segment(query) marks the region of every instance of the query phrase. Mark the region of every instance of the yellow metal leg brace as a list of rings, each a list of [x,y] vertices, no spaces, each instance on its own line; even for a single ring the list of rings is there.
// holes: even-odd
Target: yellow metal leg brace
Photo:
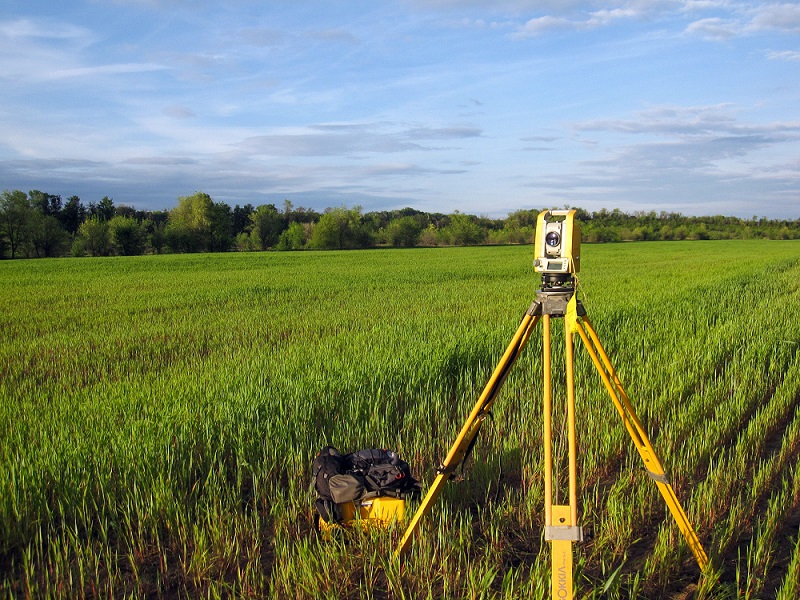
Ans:
[[[446,482],[464,458],[478,433],[483,421],[488,416],[495,399],[514,363],[527,342],[531,332],[540,319],[540,315],[534,315],[533,308],[538,305],[534,303],[525,315],[514,336],[488,382],[444,461],[439,468],[435,479],[420,506],[408,526],[395,552],[395,556],[400,556],[408,549],[413,535],[419,525],[420,520],[428,514]]]
[[[708,558],[674,491],[639,419],[588,317],[584,316],[578,322],[578,332],[633,442],[643,461],[649,476],[654,480],[672,515],[695,557],[700,569],[704,570],[708,562]]]

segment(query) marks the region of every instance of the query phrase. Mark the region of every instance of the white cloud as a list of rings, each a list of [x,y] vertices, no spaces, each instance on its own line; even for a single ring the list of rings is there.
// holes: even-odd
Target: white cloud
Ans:
[[[578,24],[563,17],[547,16],[543,16],[530,19],[519,29],[512,36],[517,39],[536,36],[552,31],[572,29],[576,29]]]
[[[544,13],[529,19],[513,33],[514,38],[534,37],[558,30],[586,31],[609,26],[623,20],[665,18],[675,15],[708,13],[706,17],[697,19],[688,24],[685,29],[686,33],[699,35],[712,40],[726,40],[740,35],[769,30],[778,30],[792,33],[800,31],[800,3],[775,3],[752,6],[746,3],[723,0],[686,0],[682,2],[666,0],[661,2],[631,1],[615,2],[616,6],[597,8],[593,2],[572,3],[562,6],[539,6],[537,12]]]
[[[760,5],[753,10],[753,15],[751,25],[756,30],[772,29],[790,32],[800,32],[800,5],[793,3],[783,3],[779,4],[774,4]]]
[[[800,4],[780,3],[762,4],[751,6],[745,3],[733,3],[693,3],[694,9],[714,9],[716,16],[700,19],[689,24],[686,29],[687,33],[700,35],[708,39],[717,40],[727,40],[737,36],[776,31],[791,33],[800,32]]]
[[[483,0],[405,0],[405,3],[423,10],[439,9],[465,10],[470,9],[486,9],[498,12],[523,12],[549,10],[567,10],[586,4],[586,0],[492,0],[491,4]]]
[[[741,33],[741,25],[738,23],[717,18],[706,18],[694,22],[688,25],[686,29],[686,33],[700,35],[706,39],[725,40],[736,36]]]
[[[465,126],[439,127],[399,127],[388,124],[331,124],[314,126],[297,131],[277,131],[269,134],[249,137],[235,146],[247,155],[274,156],[346,156],[356,154],[390,153],[431,150],[424,142],[444,140],[455,140],[481,136],[480,128]]]
[[[667,9],[671,10],[675,8],[673,3],[628,1],[616,3],[620,6],[612,7],[605,7],[592,10],[594,3],[584,2],[581,10],[553,10],[547,14],[532,18],[514,32],[511,36],[518,39],[538,36],[551,31],[565,30],[578,31],[587,31],[611,26],[619,22],[638,19],[644,19],[661,14]]]
[[[800,51],[768,51],[767,54],[767,58],[771,60],[794,61],[800,61]]]
[[[13,39],[36,38],[44,40],[75,40],[86,43],[93,38],[91,32],[86,28],[67,23],[56,22],[49,20],[16,19],[12,20],[0,21],[0,36]]]
[[[800,141],[800,121],[779,121],[760,124],[743,124],[737,121],[735,111],[729,104],[708,106],[690,107],[667,106],[657,107],[641,111],[632,119],[622,119],[594,120],[575,124],[578,131],[603,131],[643,135],[647,134],[682,139],[711,139],[719,148],[738,140],[744,148],[767,143],[777,143],[785,141]]]
[[[45,19],[20,19],[0,22],[0,53],[4,58],[0,67],[0,78],[6,78],[15,82],[38,83],[79,78],[85,79],[106,76],[134,74],[164,70],[166,65],[144,62],[133,62],[98,64],[86,64],[87,49],[97,41],[97,36],[88,29],[68,23]]]
[[[38,77],[39,80],[53,80],[84,77],[94,77],[102,75],[114,75],[149,72],[164,70],[169,68],[163,65],[142,63],[127,63],[125,64],[115,64],[77,67],[62,69],[41,73]]]

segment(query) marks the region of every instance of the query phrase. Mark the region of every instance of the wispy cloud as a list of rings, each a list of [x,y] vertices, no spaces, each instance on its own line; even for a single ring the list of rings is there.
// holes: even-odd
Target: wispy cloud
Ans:
[[[743,30],[741,23],[717,18],[705,18],[689,24],[686,28],[686,32],[689,34],[699,35],[707,39],[720,40],[725,40],[740,35]]]
[[[753,29],[760,30],[767,30],[771,29],[795,33],[800,32],[800,6],[796,3],[773,3],[771,4],[762,4],[752,9],[752,19],[750,24]]]
[[[123,64],[114,64],[78,67],[56,70],[39,74],[38,79],[45,81],[61,79],[125,74],[150,72],[164,70],[170,68],[164,65],[143,63],[127,63]]]
[[[617,2],[618,6],[597,8],[595,2],[581,2],[577,6],[564,5],[558,8],[554,7],[540,15],[529,19],[512,34],[512,38],[521,39],[541,36],[554,31],[589,31],[611,26],[621,22],[647,18],[657,14],[664,10],[663,3],[659,2],[650,3],[646,2]]]
[[[800,5],[793,3],[773,3],[753,5],[749,3],[724,0],[698,0],[668,1],[651,2],[623,1],[600,7],[593,2],[566,3],[560,6],[546,4],[530,8],[540,14],[529,19],[512,34],[513,38],[521,39],[540,36],[557,31],[588,31],[611,26],[623,21],[668,19],[680,14],[690,17],[704,14],[708,15],[689,21],[685,27],[685,32],[692,35],[698,35],[711,40],[724,40],[761,31],[774,30],[791,33],[800,32]]]
[[[85,79],[159,71],[167,69],[166,65],[147,62],[136,62],[88,64],[85,55],[89,47],[97,41],[98,36],[87,28],[49,19],[20,19],[0,22],[0,53],[5,57],[0,70],[0,77],[19,82],[40,83],[79,78]]]
[[[323,124],[296,131],[282,132],[249,137],[236,145],[238,149],[248,154],[268,156],[338,156],[358,154],[379,154],[431,150],[423,143],[431,141],[454,140],[481,136],[480,128],[465,126],[457,126],[436,128],[424,127],[399,128],[388,124],[357,124]]]
[[[771,60],[793,61],[800,61],[800,51],[788,51],[768,51],[766,54],[767,58]]]
[[[37,19],[24,18],[0,21],[0,37],[18,40],[28,38],[44,40],[63,40],[78,41],[82,43],[86,43],[95,37],[89,29],[69,23],[58,22],[48,19]]]
[[[608,26],[618,21],[642,17],[642,10],[631,8],[616,8],[612,9],[603,9],[590,12],[582,16],[569,18],[565,16],[547,15],[531,18],[511,36],[519,39],[542,35],[552,31],[562,30],[583,31],[596,29]]]
[[[685,107],[668,106],[656,107],[641,111],[632,119],[619,119],[595,120],[577,123],[576,129],[582,131],[605,131],[635,134],[654,134],[675,137],[697,138],[702,137],[718,140],[735,137],[746,141],[768,142],[791,141],[800,140],[800,121],[781,121],[762,124],[742,124],[737,121],[735,112],[729,104],[711,106]]]
[[[795,33],[800,32],[800,5],[793,3],[773,3],[753,5],[742,2],[732,2],[713,5],[704,8],[712,9],[716,13],[721,13],[725,16],[717,15],[697,20],[689,24],[686,28],[686,33],[699,35],[707,39],[716,40],[727,40],[738,36],[755,34],[770,31],[778,31],[788,33]]]

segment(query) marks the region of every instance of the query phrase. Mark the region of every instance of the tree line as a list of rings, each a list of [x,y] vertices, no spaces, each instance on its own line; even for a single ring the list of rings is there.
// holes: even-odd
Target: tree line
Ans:
[[[532,243],[539,209],[517,210],[502,220],[456,212],[449,214],[424,212],[412,208],[364,213],[360,206],[328,208],[321,212],[296,206],[286,199],[280,209],[273,204],[233,206],[214,201],[208,194],[201,192],[178,198],[177,206],[170,210],[138,210],[125,205],[117,205],[108,196],[86,206],[77,195],[63,201],[61,196],[34,190],[27,193],[5,190],[0,197],[0,258],[130,255],[172,253],[319,249],[351,249],[384,246],[402,247]],[[632,241],[766,238],[771,239],[800,239],[800,220],[745,219],[721,216],[696,217],[656,211],[627,213],[617,209],[591,212],[578,208],[576,217],[582,225],[582,241],[593,243]]]

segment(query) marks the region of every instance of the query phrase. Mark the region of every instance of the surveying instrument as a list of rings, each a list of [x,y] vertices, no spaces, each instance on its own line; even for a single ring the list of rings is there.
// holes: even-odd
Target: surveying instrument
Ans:
[[[708,563],[708,558],[680,503],[582,304],[575,293],[575,275],[580,270],[580,227],[575,221],[575,210],[553,210],[540,213],[537,220],[533,267],[542,277],[541,286],[511,341],[449,451],[423,501],[407,528],[395,553],[399,557],[409,548],[413,534],[458,466],[468,455],[484,420],[488,417],[496,396],[538,322],[542,322],[543,354],[544,539],[551,543],[551,590],[553,598],[573,599],[572,543],[583,541],[583,529],[578,523],[577,453],[573,347],[573,334],[579,336],[643,462],[648,475],[653,479],[702,571]],[[551,387],[551,323],[553,319],[564,319],[565,333],[566,427],[568,443],[568,504],[553,503],[562,484],[553,469],[553,403]]]

